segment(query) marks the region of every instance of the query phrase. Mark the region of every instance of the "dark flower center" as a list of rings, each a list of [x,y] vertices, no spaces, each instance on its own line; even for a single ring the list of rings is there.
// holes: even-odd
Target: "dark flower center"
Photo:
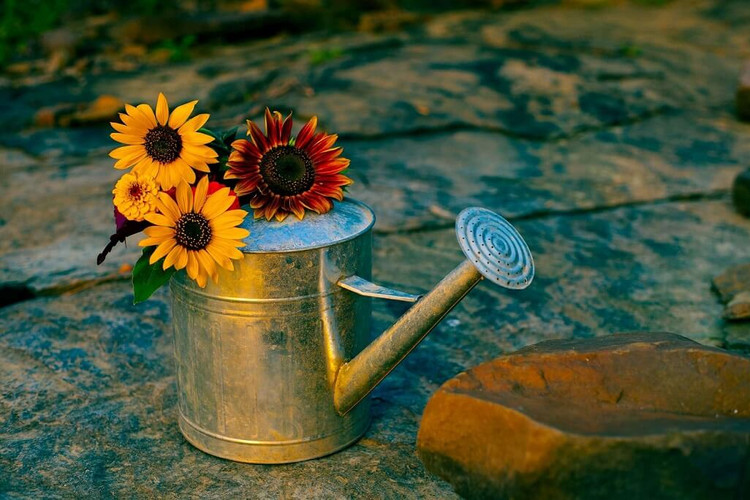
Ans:
[[[191,212],[182,215],[176,224],[175,231],[175,237],[177,244],[190,250],[200,250],[205,248],[211,240],[212,233],[209,222],[203,215]]]
[[[139,183],[135,183],[130,186],[129,193],[130,197],[135,200],[140,200],[143,195],[143,191]]]
[[[156,127],[148,131],[145,137],[145,149],[148,155],[154,160],[164,164],[169,164],[178,158],[182,148],[182,139],[179,133],[175,130],[167,126],[157,125]]]
[[[273,193],[283,196],[292,196],[306,192],[312,187],[315,179],[315,171],[311,160],[305,152],[293,146],[276,146],[263,155],[260,164],[260,173],[263,179]]]

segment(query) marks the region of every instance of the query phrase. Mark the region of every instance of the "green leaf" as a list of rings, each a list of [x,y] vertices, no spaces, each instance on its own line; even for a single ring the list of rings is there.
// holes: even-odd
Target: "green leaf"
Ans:
[[[167,282],[175,271],[174,266],[165,271],[162,267],[163,263],[163,258],[153,264],[149,264],[149,260],[156,247],[146,247],[133,269],[132,278],[134,293],[134,305],[146,300],[159,288]]]

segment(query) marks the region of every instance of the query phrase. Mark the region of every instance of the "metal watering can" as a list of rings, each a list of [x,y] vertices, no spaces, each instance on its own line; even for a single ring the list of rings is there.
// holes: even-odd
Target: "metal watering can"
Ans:
[[[535,272],[532,257],[523,239],[506,220],[490,211],[476,207],[463,210],[456,220],[457,239],[467,259],[422,297],[371,284],[371,231],[375,218],[371,208],[348,198],[323,215],[309,214],[301,221],[289,216],[283,223],[246,218],[242,226],[250,231],[242,260],[236,261],[234,272],[221,271],[219,282],[201,289],[180,272],[171,281],[173,322],[179,398],[179,427],[189,442],[209,454],[237,461],[255,463],[287,463],[324,456],[350,445],[364,434],[370,422],[369,393],[422,340],[483,277],[506,288],[521,289],[529,285]],[[371,298],[414,302],[413,306],[391,327],[370,344]]]

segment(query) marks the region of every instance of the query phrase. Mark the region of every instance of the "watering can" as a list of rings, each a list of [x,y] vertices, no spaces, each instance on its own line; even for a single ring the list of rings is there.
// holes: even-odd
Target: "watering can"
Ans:
[[[483,277],[506,288],[521,289],[529,285],[535,272],[532,257],[523,239],[505,219],[487,209],[469,208],[460,213],[456,221],[458,243],[467,258],[423,297],[387,288],[371,282],[373,211],[362,203],[347,198],[325,215],[309,214],[302,220],[291,217],[280,223],[246,218],[242,226],[250,231],[241,260],[235,261],[235,271],[220,270],[219,282],[201,289],[183,273],[176,273],[170,282],[179,402],[179,428],[190,443],[209,454],[237,461],[253,463],[289,463],[328,455],[353,443],[364,434],[370,423],[369,393],[451,310]],[[371,298],[411,302],[415,305],[370,344]]]

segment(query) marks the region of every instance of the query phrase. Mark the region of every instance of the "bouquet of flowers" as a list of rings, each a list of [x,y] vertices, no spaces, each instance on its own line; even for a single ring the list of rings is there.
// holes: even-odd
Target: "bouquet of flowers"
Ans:
[[[132,273],[135,303],[146,300],[154,291],[167,282],[173,273],[183,270],[201,287],[205,287],[209,277],[217,283],[219,267],[233,271],[233,261],[244,257],[240,250],[249,231],[240,227],[248,212],[239,207],[249,205],[255,217],[280,222],[291,214],[302,220],[308,210],[321,214],[333,209],[332,199],[342,201],[345,188],[353,181],[342,173],[349,167],[349,160],[341,157],[342,148],[333,146],[338,136],[316,131],[318,118],[313,117],[293,137],[291,112],[285,119],[278,111],[265,110],[265,134],[253,121],[247,121],[249,139],[235,139],[235,131],[220,133],[205,128],[209,114],[191,116],[198,101],[187,102],[170,111],[166,97],[160,93],[154,110],[149,104],[128,105],[120,115],[121,123],[110,123],[116,131],[111,137],[123,145],[110,152],[116,169],[131,169],[116,182],[113,192],[116,231],[97,260],[100,265],[116,244],[141,231],[147,236],[138,244],[145,248]]]

